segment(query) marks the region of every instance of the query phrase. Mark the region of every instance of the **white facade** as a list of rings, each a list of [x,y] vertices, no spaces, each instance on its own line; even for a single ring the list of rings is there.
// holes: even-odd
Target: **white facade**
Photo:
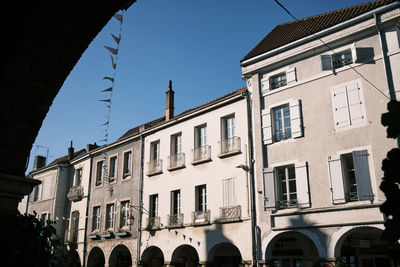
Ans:
[[[256,178],[257,224],[261,230],[258,246],[258,257],[261,264],[273,262],[274,266],[311,266],[318,262],[357,264],[361,266],[394,266],[395,260],[388,255],[392,248],[378,239],[383,226],[384,218],[378,207],[385,199],[379,188],[382,176],[381,165],[388,151],[396,146],[395,142],[386,138],[386,130],[380,123],[381,114],[385,112],[390,93],[397,96],[400,89],[399,78],[399,31],[398,24],[400,13],[396,2],[391,9],[377,15],[383,39],[388,43],[387,59],[391,64],[391,69],[385,68],[383,50],[373,14],[360,15],[366,17],[350,24],[343,23],[321,38],[324,43],[314,37],[306,41],[277,49],[262,56],[242,62],[242,72],[252,93],[255,150]],[[393,76],[394,86],[388,90],[387,72]],[[334,61],[339,57],[343,60],[338,63]]]
[[[144,207],[140,254],[142,264],[166,264],[166,266],[178,266],[199,264],[204,267],[208,262],[218,262],[218,257],[230,256],[231,261],[251,262],[252,258],[249,188],[250,184],[247,172],[235,166],[248,165],[248,117],[246,99],[242,94],[243,90],[232,95],[178,116],[152,130],[152,133],[145,137],[143,192],[143,203]]]

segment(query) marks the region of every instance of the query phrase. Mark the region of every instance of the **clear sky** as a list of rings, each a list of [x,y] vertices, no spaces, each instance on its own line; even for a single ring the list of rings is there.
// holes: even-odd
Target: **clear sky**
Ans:
[[[240,60],[267,34],[277,25],[293,19],[272,0],[138,0],[125,12],[112,103],[109,133],[109,142],[115,141],[129,129],[165,115],[165,92],[168,86],[168,81],[172,80],[175,93],[175,114],[206,102],[245,86],[245,82],[241,78]],[[98,101],[109,96],[99,91],[109,87],[111,82],[101,79],[105,76],[111,76],[113,72],[109,52],[104,49],[104,45],[115,47],[115,43],[110,34],[119,35],[119,22],[112,18],[90,45],[69,75],[55,99],[45,119],[32,148],[28,172],[32,169],[34,155],[46,155],[47,150],[37,145],[49,148],[49,162],[65,154],[72,139],[76,151],[89,144],[102,139],[104,127],[98,126],[106,121],[107,109],[104,104]],[[281,0],[280,2],[298,18],[311,16],[365,2],[367,0]]]

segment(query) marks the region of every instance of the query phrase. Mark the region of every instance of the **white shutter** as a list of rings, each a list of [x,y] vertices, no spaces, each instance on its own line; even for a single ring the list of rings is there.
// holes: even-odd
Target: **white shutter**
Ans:
[[[321,55],[321,66],[322,70],[332,70],[332,66],[331,57],[330,55]]]
[[[341,87],[332,88],[331,91],[332,104],[334,123],[335,129],[337,130],[343,127],[349,126],[350,122],[348,104],[346,88],[346,86],[339,86]]]
[[[367,150],[364,150],[360,151],[354,151],[352,152],[355,171],[356,182],[357,186],[358,199],[361,200],[372,200],[373,198],[373,194],[372,190],[370,174],[368,160],[368,152]]]
[[[263,176],[264,196],[264,209],[276,209],[275,187],[275,183],[274,172],[273,168],[267,168],[263,169]]]
[[[355,44],[354,42],[351,48],[352,59],[353,63],[359,62],[356,60],[358,59],[357,56],[357,49],[355,45]]]
[[[269,91],[270,89],[270,85],[269,78],[263,78],[261,81],[261,91]]]
[[[229,179],[223,180],[223,206],[226,207],[234,206],[234,179],[230,178],[232,179]]]
[[[303,208],[311,207],[310,206],[309,186],[308,179],[307,164],[306,162],[302,162],[300,163],[296,163],[295,166],[296,184],[296,188],[298,207]]]
[[[263,138],[264,144],[271,144],[272,142],[272,130],[271,115],[269,111],[270,110],[262,110],[262,115],[261,113],[262,119],[262,128]]]
[[[362,105],[363,105],[361,97],[360,87],[359,83],[356,81],[348,84],[347,89],[347,93],[349,109],[350,117],[350,124],[353,125],[357,125],[362,124],[365,120],[364,121],[365,115],[364,117],[363,110]]]
[[[296,68],[293,68],[289,69],[286,73],[287,84],[289,84],[293,83],[297,81]]]
[[[335,155],[328,158],[329,169],[330,181],[332,195],[332,199],[334,205],[335,204],[345,203],[345,196],[343,178],[340,156],[341,155]]]
[[[299,100],[293,100],[289,102],[290,108],[290,113],[291,127],[292,137],[295,138],[302,137],[303,135],[303,130],[301,114],[301,101]]]
[[[42,189],[44,181],[44,179],[41,184],[38,185],[38,200],[42,200]]]

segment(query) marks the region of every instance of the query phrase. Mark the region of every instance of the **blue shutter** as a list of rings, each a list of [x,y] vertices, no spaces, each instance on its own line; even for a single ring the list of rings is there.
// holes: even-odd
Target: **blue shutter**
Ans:
[[[373,200],[373,194],[372,190],[370,174],[368,160],[368,152],[367,150],[363,150],[361,151],[354,151],[352,152],[355,171],[356,182],[357,186],[357,191],[359,200]]]
[[[275,188],[274,172],[273,168],[266,168],[264,169],[263,170],[263,176],[264,196],[264,208],[267,209],[276,209]]]
[[[331,70],[332,68],[331,56],[329,55],[321,55],[321,66],[322,70]]]
[[[330,179],[331,190],[332,194],[332,198],[333,204],[335,204],[346,203],[345,196],[343,178],[340,156],[341,155],[335,155],[328,158],[329,171]]]

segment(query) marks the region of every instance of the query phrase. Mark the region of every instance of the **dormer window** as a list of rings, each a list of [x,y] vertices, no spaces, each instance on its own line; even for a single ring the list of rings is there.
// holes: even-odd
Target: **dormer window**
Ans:
[[[295,67],[291,68],[285,68],[278,70],[275,71],[271,73],[267,73],[263,74],[260,81],[261,87],[261,89],[263,93],[267,93],[276,89],[284,87],[289,86],[297,82],[297,78],[296,69]]]
[[[270,80],[270,87],[271,89],[275,89],[286,85],[287,83],[286,72],[276,75],[271,77]]]
[[[335,54],[332,55],[332,62],[333,68],[339,68],[353,63],[352,54],[350,50],[348,50],[343,52]]]

